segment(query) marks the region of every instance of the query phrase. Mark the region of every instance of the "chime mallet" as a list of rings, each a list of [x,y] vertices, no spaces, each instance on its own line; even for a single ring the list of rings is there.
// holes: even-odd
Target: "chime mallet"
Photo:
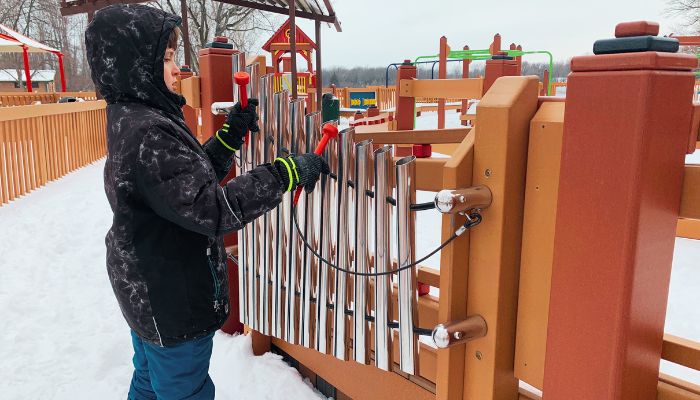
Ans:
[[[325,123],[322,128],[322,137],[314,151],[315,154],[320,155],[322,154],[324,150],[330,139],[338,137],[338,129],[336,126],[329,123]],[[301,195],[302,187],[298,187],[295,194],[294,199],[294,205],[296,206]]]

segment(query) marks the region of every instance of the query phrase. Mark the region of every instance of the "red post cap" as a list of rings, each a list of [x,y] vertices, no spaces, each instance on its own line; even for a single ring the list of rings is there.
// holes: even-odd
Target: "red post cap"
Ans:
[[[616,26],[615,31],[615,37],[619,38],[623,37],[642,36],[657,36],[659,32],[659,24],[655,22],[647,21],[633,21],[627,22],[620,23]]]
[[[181,67],[181,69],[188,69],[190,68],[189,65],[185,64],[184,63]]]
[[[228,37],[218,36],[214,38],[214,42],[223,43],[228,43]]]

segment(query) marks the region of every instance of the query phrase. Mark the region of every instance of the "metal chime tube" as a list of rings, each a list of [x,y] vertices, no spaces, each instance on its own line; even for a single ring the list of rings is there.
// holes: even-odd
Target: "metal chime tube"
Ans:
[[[285,340],[290,343],[297,344],[297,329],[296,324],[297,320],[296,297],[299,272],[301,264],[299,239],[294,223],[291,212],[296,212],[300,230],[304,231],[305,212],[304,203],[305,198],[303,194],[299,203],[303,205],[295,210],[291,208],[291,200],[289,203],[288,233],[289,245],[286,249],[288,253],[286,276],[286,281],[285,304],[287,319],[285,323]],[[287,148],[294,154],[298,154],[300,149],[305,149],[306,145],[305,135],[304,112],[305,103],[303,99],[295,99],[290,102],[289,117],[289,126],[290,136]]]
[[[336,205],[334,201],[337,185],[334,184],[335,180],[331,175],[322,175],[320,179],[320,188],[318,200],[320,204],[318,239],[319,253],[325,260],[335,261],[332,257],[336,241],[332,228],[336,215],[333,211]],[[316,312],[315,335],[315,350],[325,354],[331,353],[328,340],[329,330],[328,309],[330,298],[330,288],[329,284],[332,274],[329,266],[318,260],[316,267]],[[338,172],[339,144],[331,143],[326,148],[323,155],[326,159],[333,175],[337,177]],[[329,122],[337,126],[337,121]]]
[[[261,223],[259,232],[261,246],[259,251],[261,255],[260,259],[259,296],[259,310],[260,332],[266,335],[270,335],[270,287],[269,283],[273,256],[273,236],[271,220],[275,211],[273,210],[259,218]],[[259,96],[260,105],[259,109],[260,117],[259,126],[261,130],[256,136],[256,144],[259,154],[258,160],[263,163],[270,163],[274,158],[274,144],[266,138],[273,137],[275,121],[274,116],[274,108],[273,75],[269,74],[260,77]]]
[[[348,184],[348,179],[354,159],[354,128],[349,128],[339,133],[338,140],[340,151],[338,166],[337,191],[337,223],[336,228],[337,248],[335,260],[337,266],[346,269],[350,266],[350,237],[348,216],[349,212],[348,205],[350,197],[350,188]],[[346,335],[346,320],[345,311],[347,307],[347,273],[335,270],[334,317],[333,340],[333,355],[342,360],[346,359],[345,345]]]
[[[258,295],[258,268],[260,263],[258,239],[259,225],[254,221],[245,225],[245,244],[247,259],[246,271],[248,318],[248,325],[255,330],[259,330],[259,324],[258,305],[259,300]],[[244,145],[245,151],[241,152],[242,161],[248,169],[254,168],[259,164],[258,153],[258,145],[255,135],[251,135],[246,147]]]
[[[245,58],[245,53],[236,53],[232,55],[232,77],[236,73],[242,71],[242,64]],[[233,90],[233,103],[238,102],[239,100],[239,94],[236,85],[234,85]]]
[[[249,265],[248,261],[247,242],[249,235],[247,227],[245,227],[239,232],[238,249],[238,274],[239,286],[238,290],[239,300],[239,320],[244,324],[249,325],[249,321],[248,317],[249,313],[247,297],[249,285],[247,279],[247,269]],[[245,143],[239,151],[240,161],[234,161],[236,164],[236,175],[239,176],[247,171],[248,169],[244,161],[248,146]],[[232,74],[239,71],[240,67],[240,60],[239,62],[240,53],[232,55]],[[220,107],[222,109],[217,109],[217,114],[224,114],[228,112],[229,103]],[[237,101],[238,95],[237,87],[234,84],[232,89],[234,102]],[[214,112],[215,105],[212,103],[212,112]]]
[[[316,259],[309,251],[300,239],[302,266],[300,281],[300,289],[301,295],[300,300],[299,325],[299,344],[311,349],[311,339],[313,335],[311,327],[312,318],[311,301],[315,286],[313,280],[313,272],[317,263]],[[302,194],[299,204],[303,204],[305,210],[304,235],[309,243],[317,253],[319,249],[318,242],[319,241],[315,240],[316,232],[315,198],[317,197],[319,183],[317,183],[316,188],[311,195]],[[306,115],[305,121],[306,141],[306,146],[302,150],[307,153],[312,152],[314,147],[321,140],[321,117],[320,112],[314,112]]]
[[[366,140],[356,144],[355,148],[354,183],[355,187],[354,218],[355,222],[354,259],[354,272],[369,273],[368,232],[367,210],[369,205],[367,193],[369,180],[370,160],[370,153],[372,145],[372,140]],[[368,326],[366,319],[367,311],[367,297],[368,277],[355,275],[354,280],[353,313],[353,357],[356,362],[364,364],[369,364],[369,350],[367,330]]]
[[[284,250],[286,245],[285,240],[285,215],[283,203],[271,213],[271,225],[273,229],[273,250],[271,267],[273,284],[271,300],[271,321],[272,335],[278,338],[283,338],[284,333],[283,326],[283,322],[284,310],[283,306],[284,264],[286,258]],[[281,149],[284,145],[284,138],[287,134],[288,130],[287,124],[289,97],[288,92],[285,91],[274,94],[274,107],[275,123],[274,132],[272,140],[275,147],[275,157],[287,155]],[[285,195],[285,199],[289,197]]]
[[[391,178],[392,145],[386,145],[374,151],[374,169],[375,183],[374,200],[375,222],[375,251],[374,268],[377,273],[389,271],[392,265],[391,254],[390,232],[391,226],[391,204],[385,199],[392,193]],[[392,332],[388,325],[391,313],[390,308],[391,291],[392,287],[391,276],[375,276],[374,309],[374,337],[375,363],[376,367],[390,372],[392,364],[392,348],[391,344]]]
[[[415,255],[412,250],[414,238],[414,215],[410,209],[411,204],[415,203],[415,192],[412,188],[415,174],[415,156],[409,156],[396,161],[396,205],[398,213],[397,229],[398,251],[398,267],[403,267],[414,262]],[[400,368],[403,372],[410,374],[416,374],[416,364],[417,338],[413,331],[414,324],[417,320],[416,268],[409,268],[398,273],[398,300]]]

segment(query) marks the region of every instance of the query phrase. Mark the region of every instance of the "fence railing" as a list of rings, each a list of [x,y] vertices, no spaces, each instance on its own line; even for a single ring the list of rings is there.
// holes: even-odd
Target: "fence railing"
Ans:
[[[104,157],[106,153],[106,138],[105,134],[106,118],[104,101],[90,101],[92,102],[35,105],[0,108],[0,206],[70,172]]]
[[[44,104],[53,103],[57,103],[60,97],[73,97],[80,98],[87,101],[96,100],[96,96],[95,92],[34,92],[30,93],[20,92],[0,92],[0,107],[29,105],[38,101]]]

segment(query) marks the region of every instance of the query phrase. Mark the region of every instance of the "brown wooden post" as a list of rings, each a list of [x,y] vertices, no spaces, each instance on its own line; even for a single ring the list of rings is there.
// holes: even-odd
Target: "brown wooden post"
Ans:
[[[209,47],[199,50],[199,61],[201,93],[201,104],[203,112],[201,113],[202,123],[202,139],[206,140],[213,135],[218,128],[225,122],[225,116],[221,115],[214,115],[209,111],[212,103],[222,101],[233,101],[232,55],[239,52],[231,45],[230,48]],[[224,37],[217,37],[214,42],[221,43],[228,43],[228,39]]]
[[[295,19],[296,4],[295,0],[288,0],[289,7],[290,35],[289,40],[290,38],[291,72],[291,83],[292,87],[291,94],[291,99],[297,99],[298,95],[297,69],[297,65],[296,28],[296,17]]]
[[[185,104],[182,109],[186,125],[187,125],[193,135],[198,139],[197,135],[198,131],[198,121],[197,110],[190,106],[191,105]],[[190,78],[194,75],[189,66],[190,65],[184,64],[180,69],[180,75],[178,78],[178,82],[184,79]]]
[[[317,112],[322,110],[323,82],[321,50],[321,23],[318,19],[315,22],[315,42],[317,47],[316,52],[316,72],[315,70],[316,77],[315,79],[316,83],[316,96]]]
[[[417,75],[417,69],[415,65],[412,65],[410,60],[404,60],[403,64],[399,66],[397,73],[396,84],[397,97],[396,108],[396,130],[414,130],[415,97],[405,97],[400,95],[401,89],[401,79],[415,79]],[[395,153],[396,157],[412,155],[412,147],[401,147],[397,146]]]
[[[648,52],[574,57],[571,62],[571,73],[568,79],[557,215],[544,382],[545,400],[568,399],[575,393],[577,398],[604,400],[621,399],[656,399],[664,323],[688,137],[694,77],[691,71],[698,65],[694,55]]]
[[[439,70],[438,79],[447,79],[447,60],[448,54],[450,50],[445,36],[441,36],[439,43]],[[438,129],[445,129],[445,111],[446,99],[442,98],[438,98],[437,104]]]
[[[471,60],[467,59],[463,59],[462,64],[462,78],[465,79],[469,78],[469,72]],[[461,115],[466,115],[470,104],[469,99],[463,99],[461,106]],[[461,121],[461,125],[467,126],[467,121]],[[469,50],[469,46],[464,46],[462,50]]]

